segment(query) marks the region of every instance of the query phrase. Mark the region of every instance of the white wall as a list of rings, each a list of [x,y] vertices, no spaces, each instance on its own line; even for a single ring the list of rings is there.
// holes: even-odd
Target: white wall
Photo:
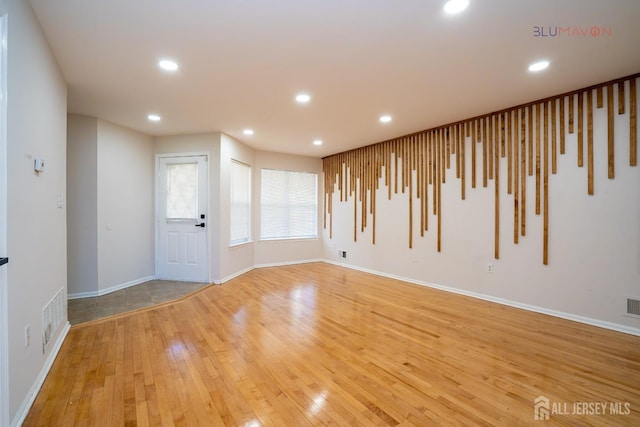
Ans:
[[[8,285],[8,303],[10,394],[10,419],[14,419],[19,409],[29,397],[29,391],[33,386],[49,355],[42,352],[42,308],[60,288],[66,288],[67,279],[66,242],[66,209],[57,207],[58,194],[66,200],[66,84],[28,2],[20,0],[8,1],[9,38],[8,43],[8,189],[8,254],[11,262],[7,265]],[[46,160],[46,171],[39,175],[34,172],[33,160],[36,155]],[[24,348],[24,326],[31,324],[31,346]]]
[[[68,292],[71,297],[99,295],[153,278],[155,269],[153,250],[154,231],[153,224],[154,213],[153,208],[153,137],[95,118],[68,114],[67,154],[68,226],[68,259],[69,277]]]
[[[253,200],[255,252],[255,265],[267,265],[319,259],[323,257],[321,237],[322,219],[322,197],[323,193],[322,182],[322,162],[321,158],[315,158],[269,152],[257,151],[255,157],[255,163],[253,180],[254,196]],[[260,202],[261,172],[262,168],[303,172],[312,172],[318,174],[318,239],[279,240],[269,241],[260,241]]]
[[[254,241],[230,247],[230,206],[231,196],[230,192],[231,178],[231,163],[233,159],[251,166],[251,173],[255,176],[256,170],[254,163],[255,151],[244,144],[225,134],[221,134],[220,167],[219,183],[220,191],[220,206],[218,211],[220,220],[220,247],[219,252],[220,280],[224,282],[237,273],[244,271],[254,266]],[[256,239],[255,229],[252,229],[252,239]],[[256,211],[254,202],[251,210]],[[252,188],[252,192],[256,192],[256,188]]]
[[[629,167],[629,112],[615,118],[615,147],[616,173],[614,181],[607,178],[607,123],[606,108],[594,110],[595,195],[587,196],[586,135],[585,130],[585,167],[577,168],[577,132],[566,137],[566,155],[558,155],[558,175],[550,175],[549,266],[542,264],[542,216],[534,215],[535,176],[527,178],[527,234],[518,245],[513,245],[513,197],[506,194],[507,161],[501,163],[500,260],[494,260],[494,185],[492,179],[484,189],[480,178],[476,190],[470,187],[471,159],[470,138],[467,139],[467,200],[461,201],[460,182],[455,176],[455,167],[447,171],[447,183],[442,185],[442,253],[436,251],[436,216],[429,215],[429,230],[422,239],[416,225],[414,229],[414,250],[408,249],[408,194],[394,194],[391,201],[387,200],[387,188],[382,180],[378,194],[376,245],[371,244],[371,226],[358,235],[358,242],[353,242],[353,199],[342,203],[334,196],[333,240],[328,238],[328,228],[324,232],[324,256],[328,259],[388,274],[569,314],[612,324],[621,329],[640,328],[640,319],[626,316],[626,297],[640,297],[640,167]],[[347,260],[337,260],[337,249],[347,250]],[[493,263],[494,273],[486,273],[487,263]],[[417,202],[413,224],[419,220]],[[478,155],[478,178],[482,170]]]
[[[68,257],[67,261],[68,275],[68,295],[85,293],[98,294],[98,229],[97,220],[98,216],[97,179],[97,146],[98,122],[96,118],[69,114],[67,118],[67,219]]]
[[[97,155],[98,211],[97,225],[98,235],[98,276],[99,290],[103,291],[132,282],[139,282],[154,276],[154,221],[153,140],[150,136],[98,119],[98,151]]]
[[[184,153],[207,153],[209,157],[209,175],[210,179],[209,198],[209,218],[207,222],[209,235],[208,245],[210,254],[209,271],[211,283],[219,281],[220,275],[220,220],[219,216],[220,204],[219,166],[220,162],[220,133],[215,133],[154,137],[154,148],[155,154]]]

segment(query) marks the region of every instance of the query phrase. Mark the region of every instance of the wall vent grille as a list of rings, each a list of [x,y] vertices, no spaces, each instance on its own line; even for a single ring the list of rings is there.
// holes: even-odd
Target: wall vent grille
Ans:
[[[636,299],[628,298],[627,301],[627,314],[630,314],[640,316],[640,299]]]
[[[42,337],[43,349],[44,354],[51,340],[62,324],[65,318],[66,302],[64,288],[61,288],[51,300],[45,306],[42,311],[42,329],[43,333]]]

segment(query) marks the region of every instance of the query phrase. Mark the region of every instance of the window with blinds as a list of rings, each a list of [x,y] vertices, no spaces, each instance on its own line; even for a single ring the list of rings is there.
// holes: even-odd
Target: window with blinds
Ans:
[[[230,214],[230,245],[236,245],[250,241],[251,237],[251,167],[243,163],[232,160],[231,167],[231,191]]]
[[[285,171],[279,170],[261,169],[261,221],[260,236],[261,240],[285,239],[318,238],[317,215],[317,174],[313,173]]]

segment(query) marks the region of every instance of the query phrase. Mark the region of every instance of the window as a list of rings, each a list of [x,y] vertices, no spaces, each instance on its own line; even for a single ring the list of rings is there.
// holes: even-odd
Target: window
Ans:
[[[317,237],[317,174],[313,173],[284,171],[279,170],[261,169],[261,239],[313,238]]]
[[[197,219],[198,203],[197,197],[198,193],[198,167],[197,163],[184,163],[182,164],[167,164],[166,168],[167,182],[166,215],[166,219]]]
[[[230,216],[230,244],[233,245],[244,243],[249,241],[251,237],[251,167],[245,164],[232,160],[231,167],[231,193]]]

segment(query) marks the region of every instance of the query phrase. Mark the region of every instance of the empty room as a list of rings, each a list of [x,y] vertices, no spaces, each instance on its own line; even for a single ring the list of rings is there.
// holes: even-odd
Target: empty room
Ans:
[[[640,425],[640,169],[638,162],[640,88],[640,3],[636,0],[407,0],[300,1],[214,0],[0,0],[0,426],[221,426]]]

